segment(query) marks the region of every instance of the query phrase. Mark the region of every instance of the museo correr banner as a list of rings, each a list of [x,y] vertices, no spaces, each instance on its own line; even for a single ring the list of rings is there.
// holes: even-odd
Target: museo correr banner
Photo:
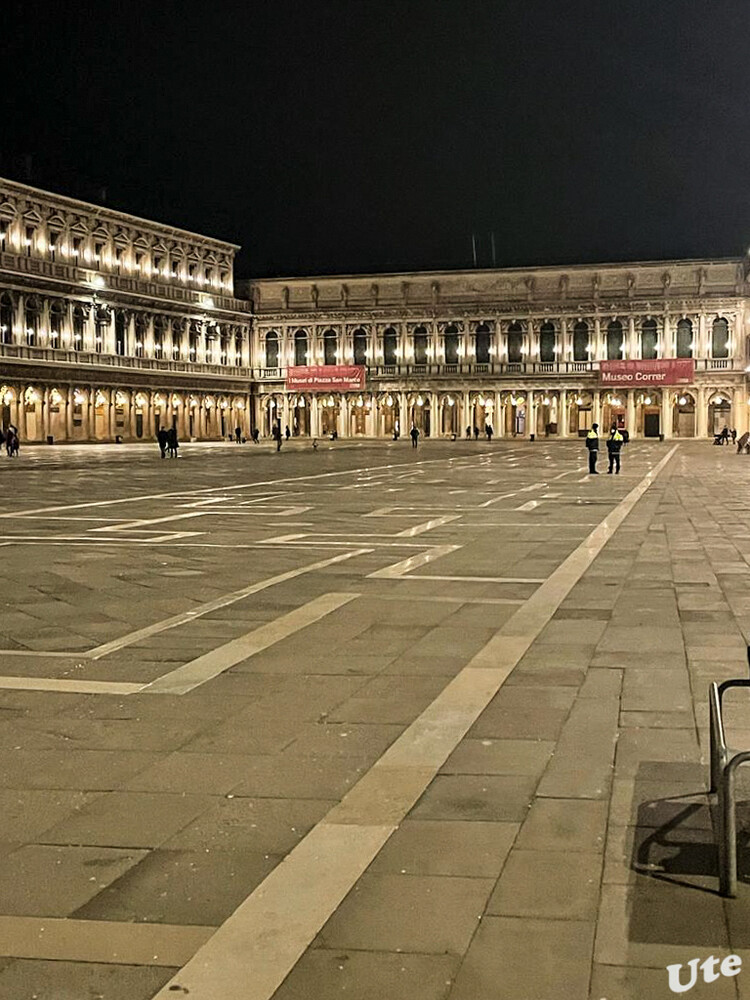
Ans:
[[[600,361],[600,377],[603,385],[677,385],[691,382],[694,377],[694,359],[675,359]]]
[[[326,365],[322,366],[292,366],[287,369],[286,382],[286,389],[299,392],[304,391],[319,392],[363,390],[365,386],[365,367],[358,365]]]

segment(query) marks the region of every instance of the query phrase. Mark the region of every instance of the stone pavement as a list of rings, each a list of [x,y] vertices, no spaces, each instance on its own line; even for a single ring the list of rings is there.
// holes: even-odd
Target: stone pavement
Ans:
[[[143,1000],[187,995],[193,1000],[328,1000],[568,1000],[668,998],[666,964],[734,952],[750,963],[747,885],[732,902],[718,898],[705,769],[708,681],[746,672],[746,636],[750,628],[748,466],[744,458],[703,443],[628,445],[621,477],[585,477],[580,444],[431,442],[413,454],[405,442],[273,454],[246,446],[185,447],[178,462],[161,461],[147,447],[26,449],[18,463],[1,462],[0,756],[0,1000]],[[696,989],[691,997],[750,997],[750,970]],[[737,697],[732,742],[750,741],[750,708]]]

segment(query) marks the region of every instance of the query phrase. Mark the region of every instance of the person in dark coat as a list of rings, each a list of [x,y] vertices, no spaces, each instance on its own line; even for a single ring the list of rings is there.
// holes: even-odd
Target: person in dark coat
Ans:
[[[493,429],[491,424],[485,424],[485,431],[488,442],[491,442],[493,434]]]
[[[276,442],[276,448],[277,452],[280,452],[282,444],[282,434],[281,427],[280,423],[275,423],[273,428],[272,435],[273,438]]]
[[[168,433],[166,429],[162,427],[160,427],[157,433],[157,440],[159,447],[162,460],[165,458],[168,445]]]
[[[586,445],[588,452],[589,474],[598,474],[596,467],[598,456],[599,445],[598,430],[598,424],[594,423],[586,438]]]
[[[169,457],[172,458],[177,458],[179,445],[176,428],[173,426],[168,431],[168,437],[167,442]]]
[[[242,439],[242,434],[241,427],[235,427],[235,440],[237,444],[241,443]]]
[[[410,434],[412,442],[412,446],[415,450],[418,446],[419,430],[414,424],[411,429]]]
[[[620,461],[621,463],[620,453],[624,442],[622,434],[616,426],[614,426],[607,441],[608,458],[609,460],[608,474],[612,474],[614,466],[615,474],[620,474]]]

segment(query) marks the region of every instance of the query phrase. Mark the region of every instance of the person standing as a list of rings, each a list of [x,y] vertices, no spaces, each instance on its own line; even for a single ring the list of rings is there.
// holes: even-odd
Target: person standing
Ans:
[[[172,426],[168,432],[168,450],[170,458],[178,458],[178,453],[179,443],[178,441],[176,427]]]
[[[291,432],[289,427],[288,424],[285,428],[285,438],[288,442],[291,436]]]
[[[235,435],[235,439],[236,443],[240,444],[242,439],[242,434],[241,427],[237,426],[234,433]]]
[[[168,444],[168,432],[161,426],[157,432],[157,440],[159,447],[162,460],[165,458]]]
[[[280,452],[282,444],[282,435],[281,426],[278,422],[274,424],[273,431],[272,435],[276,442],[276,451]]]
[[[477,441],[479,437],[479,429],[477,425],[474,425],[473,430],[474,440]]]
[[[493,430],[492,425],[488,423],[489,424],[485,424],[485,432],[489,444],[491,442],[493,434]]]
[[[419,431],[416,425],[412,425],[410,433],[413,448],[416,449],[418,446]]]
[[[620,474],[621,451],[623,444],[623,436],[617,426],[613,426],[607,443],[608,457],[609,463],[608,474],[612,474],[614,465],[615,474]]]
[[[588,450],[588,467],[589,474],[598,474],[596,467],[598,456],[599,445],[598,430],[598,424],[593,422],[591,430],[588,433],[586,439],[586,446]]]

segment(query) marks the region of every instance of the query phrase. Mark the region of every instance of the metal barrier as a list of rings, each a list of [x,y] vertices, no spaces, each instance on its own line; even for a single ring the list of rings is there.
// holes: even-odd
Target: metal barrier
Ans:
[[[710,775],[710,791],[717,794],[718,816],[717,832],[720,892],[722,896],[735,897],[737,889],[737,844],[735,779],[738,766],[750,762],[750,751],[732,750],[727,746],[723,716],[723,697],[726,691],[733,688],[750,688],[750,679],[733,679],[721,683],[711,682],[709,689]],[[747,653],[750,659],[750,646]]]

